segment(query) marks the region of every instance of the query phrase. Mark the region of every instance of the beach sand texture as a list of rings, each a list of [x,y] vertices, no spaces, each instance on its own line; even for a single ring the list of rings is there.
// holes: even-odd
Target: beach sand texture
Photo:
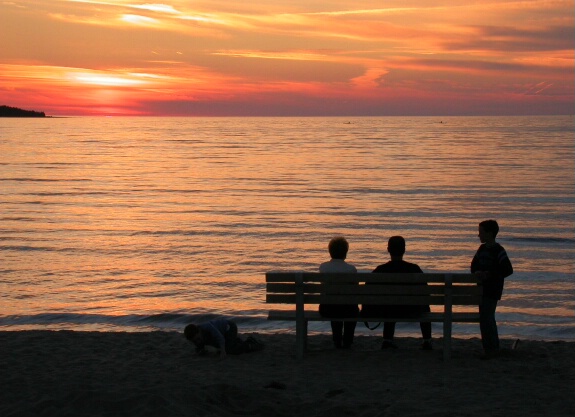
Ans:
[[[263,351],[220,359],[214,354],[206,357],[196,356],[193,347],[178,332],[125,333],[58,331],[0,331],[0,416],[21,416],[315,416],[319,417],[358,416],[575,416],[575,342],[550,342],[522,340],[513,351],[513,340],[502,340],[505,350],[499,358],[480,361],[481,344],[479,339],[453,339],[453,357],[448,363],[442,360],[441,339],[436,339],[434,352],[422,351],[416,338],[398,338],[398,350],[379,350],[382,335],[358,336],[352,350],[334,350],[328,333],[309,336],[309,352],[303,360],[295,359],[295,335],[286,333],[254,335],[266,345]]]

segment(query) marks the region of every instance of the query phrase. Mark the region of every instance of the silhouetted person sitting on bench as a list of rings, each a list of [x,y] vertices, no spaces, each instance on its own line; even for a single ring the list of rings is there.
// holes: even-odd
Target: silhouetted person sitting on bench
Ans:
[[[372,273],[424,273],[417,264],[407,262],[403,260],[406,246],[405,239],[400,236],[394,236],[389,239],[387,249],[391,257],[390,261],[377,267]],[[426,312],[430,312],[430,305],[363,305],[361,313],[362,317],[375,317],[416,316]],[[394,342],[395,322],[385,322],[383,330],[383,341],[381,349],[393,348],[397,348]],[[422,349],[427,350],[432,350],[432,329],[431,322],[421,322],[420,327],[423,338]],[[427,285],[425,284],[413,284],[416,285]]]

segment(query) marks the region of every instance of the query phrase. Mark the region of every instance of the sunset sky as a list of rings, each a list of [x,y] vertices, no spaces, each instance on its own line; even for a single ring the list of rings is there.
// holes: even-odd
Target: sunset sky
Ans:
[[[140,0],[0,0],[0,104],[45,112],[50,115],[257,116],[504,115],[575,114],[575,1],[411,0],[241,0]]]

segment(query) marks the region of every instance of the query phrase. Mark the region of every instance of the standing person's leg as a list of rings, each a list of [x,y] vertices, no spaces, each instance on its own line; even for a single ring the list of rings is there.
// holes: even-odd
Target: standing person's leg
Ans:
[[[485,353],[489,354],[499,350],[499,341],[497,325],[495,318],[495,313],[498,300],[484,296],[479,307],[480,317],[480,328],[482,340],[482,343]]]

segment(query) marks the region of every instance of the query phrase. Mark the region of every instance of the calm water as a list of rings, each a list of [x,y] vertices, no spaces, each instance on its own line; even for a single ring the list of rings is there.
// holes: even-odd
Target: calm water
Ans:
[[[573,117],[479,117],[433,118],[109,118],[0,119],[0,330],[40,328],[114,330],[180,329],[191,320],[221,315],[235,316],[243,326],[262,331],[293,328],[291,324],[266,321],[264,274],[270,270],[316,270],[319,263],[328,259],[327,242],[335,235],[345,234],[351,244],[348,261],[367,271],[386,261],[386,238],[399,233],[408,239],[406,260],[418,263],[426,271],[468,272],[470,261],[478,246],[477,227],[478,221],[495,217],[502,227],[498,239],[506,248],[517,272],[508,281],[497,315],[502,335],[537,338],[575,339],[575,157]],[[456,328],[455,335],[478,335],[477,325]],[[324,324],[311,323],[310,331],[325,331]],[[418,334],[418,328],[407,325],[402,334]]]

